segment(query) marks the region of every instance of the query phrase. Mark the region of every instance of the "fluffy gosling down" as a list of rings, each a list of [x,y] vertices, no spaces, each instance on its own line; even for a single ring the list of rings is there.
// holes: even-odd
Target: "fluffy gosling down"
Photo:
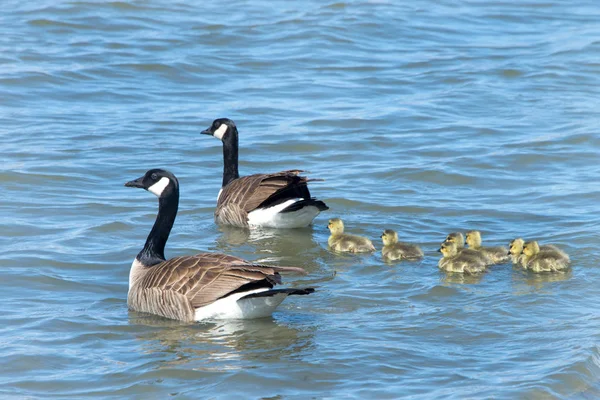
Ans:
[[[331,235],[328,240],[328,245],[333,251],[342,252],[360,253],[361,252],[371,252],[375,251],[375,248],[370,240],[364,237],[354,235],[344,234],[344,225],[342,220],[338,218],[329,219],[328,228],[331,233]]]
[[[466,238],[466,243],[469,247],[471,249],[481,252],[489,258],[493,264],[503,263],[509,260],[508,252],[506,248],[502,246],[492,247],[485,247],[481,245],[482,243],[481,233],[476,230],[472,230],[467,233]]]
[[[453,272],[469,274],[478,274],[484,272],[486,268],[486,264],[480,256],[474,256],[458,251],[457,244],[452,242],[444,242],[438,251],[442,253],[442,257],[438,263],[438,267],[445,272]]]
[[[548,250],[541,250],[541,249],[537,241],[533,241],[526,243],[523,249],[523,255],[521,259],[521,265],[527,270],[538,273],[541,272],[564,272],[569,268],[570,260],[567,254],[554,247]]]
[[[445,242],[450,242],[454,243],[459,251],[464,247],[465,240],[463,234],[460,232],[453,232],[449,234],[448,234],[445,240]]]
[[[521,238],[517,238],[510,242],[509,247],[509,253],[513,263],[514,264],[522,265],[522,261],[524,256],[522,253],[525,245],[525,241]],[[563,258],[569,260],[569,258],[567,254],[555,246],[550,244],[545,245],[539,245],[540,253],[551,254],[558,258]]]
[[[460,232],[453,232],[448,235],[443,243],[454,243],[457,249],[457,252],[473,258],[479,258],[487,265],[491,265],[494,263],[489,256],[485,253],[481,251],[473,249],[468,249],[464,248],[465,240],[463,234]]]
[[[515,239],[509,243],[509,255],[511,258],[513,264],[521,265],[521,259],[522,261],[523,254],[522,254],[525,242],[522,238],[517,238]]]
[[[383,242],[382,255],[383,258],[390,261],[406,259],[407,260],[416,260],[423,257],[423,251],[416,245],[398,242],[398,235],[394,230],[386,229],[381,236]]]

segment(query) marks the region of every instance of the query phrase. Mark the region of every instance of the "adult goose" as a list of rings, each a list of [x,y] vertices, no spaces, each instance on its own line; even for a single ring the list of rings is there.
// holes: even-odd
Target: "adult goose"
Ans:
[[[272,289],[275,285],[281,283],[280,272],[305,273],[302,268],[258,265],[237,257],[215,253],[202,253],[191,256],[176,257],[166,260],[164,254],[164,249],[177,214],[179,199],[179,184],[177,178],[167,170],[153,169],[140,178],[126,183],[127,187],[142,188],[156,195],[159,200],[159,208],[156,220],[143,248],[136,257],[131,267],[129,279],[128,305],[130,309],[188,322],[209,319],[249,319],[269,316],[280,303],[289,295],[304,295],[314,292],[313,288],[293,289]]]
[[[223,144],[223,150],[224,168],[222,186],[217,199],[217,207],[215,211],[215,222],[219,224],[248,227],[295,228],[308,226],[320,212],[329,209],[324,202],[311,197],[307,184],[310,180],[300,175],[301,170],[290,170],[267,174],[256,174],[243,177],[239,177],[238,166],[238,131],[234,122],[226,118],[221,118],[213,121],[212,125],[200,133],[210,135],[221,140]]]

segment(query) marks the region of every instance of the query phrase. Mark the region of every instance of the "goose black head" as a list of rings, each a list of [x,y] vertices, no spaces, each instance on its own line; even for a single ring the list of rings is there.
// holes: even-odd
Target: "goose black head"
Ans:
[[[225,136],[237,131],[235,123],[231,120],[227,118],[219,118],[215,119],[209,128],[201,132],[203,134],[211,135],[216,138],[222,140]]]
[[[126,187],[142,188],[154,194],[160,198],[168,195],[178,188],[178,180],[171,172],[161,169],[151,169],[145,173],[145,175],[137,179],[130,181],[125,184]]]

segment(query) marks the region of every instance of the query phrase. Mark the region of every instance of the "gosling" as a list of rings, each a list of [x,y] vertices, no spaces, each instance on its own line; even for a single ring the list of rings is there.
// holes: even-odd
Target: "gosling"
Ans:
[[[458,253],[464,254],[471,257],[476,257],[481,258],[486,265],[492,265],[493,263],[491,259],[488,255],[481,251],[473,249],[468,249],[464,248],[465,239],[461,232],[453,232],[448,235],[444,243],[455,243]]]
[[[471,231],[467,232],[466,239],[466,243],[469,247],[471,249],[479,251],[485,255],[491,260],[492,264],[496,264],[503,263],[509,260],[508,252],[506,248],[502,246],[492,247],[484,247],[480,245],[482,244],[481,233],[475,229]]]
[[[457,248],[459,251],[464,248],[465,239],[464,238],[463,234],[460,232],[454,232],[449,234],[448,234],[445,240],[445,242],[450,242],[455,243]]]
[[[521,261],[524,256],[522,253],[525,242],[522,238],[516,238],[509,243],[509,256],[511,257],[512,263],[517,265],[521,265]]]
[[[525,244],[521,261],[522,266],[527,270],[538,273],[543,272],[564,272],[569,268],[570,260],[568,256],[564,252],[553,249],[549,251],[541,251],[540,247],[537,241],[532,241]]]
[[[438,251],[442,253],[442,257],[438,263],[438,267],[442,270],[448,272],[455,272],[469,274],[478,274],[484,272],[486,268],[486,264],[481,257],[474,257],[470,255],[459,252],[456,244],[452,242],[444,242]]]
[[[371,252],[375,251],[375,248],[370,240],[364,237],[354,235],[344,234],[344,225],[342,220],[338,218],[329,219],[328,227],[331,233],[331,235],[328,240],[328,245],[333,251],[342,252],[360,253],[363,252]]]
[[[422,250],[416,245],[405,243],[398,243],[398,234],[394,230],[386,229],[381,236],[383,244],[382,253],[382,257],[386,260],[390,261],[406,259],[407,260],[416,260],[423,257],[424,254]]]
[[[524,257],[523,250],[525,245],[525,241],[521,238],[517,238],[510,242],[509,247],[509,253],[511,257],[513,264],[521,265],[523,266],[522,262]],[[569,260],[569,256],[564,252],[555,246],[550,244],[546,245],[539,245],[540,253],[550,254],[558,258],[563,258]]]

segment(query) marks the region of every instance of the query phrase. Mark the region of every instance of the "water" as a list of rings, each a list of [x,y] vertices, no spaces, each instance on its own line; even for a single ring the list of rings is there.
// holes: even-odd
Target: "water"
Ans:
[[[56,1],[21,2],[5,0],[0,18],[0,128],[3,166],[0,172],[0,257],[2,288],[0,311],[1,398],[427,398],[595,398],[600,396],[599,234],[600,222],[600,113],[600,9],[595,1],[494,1],[434,2],[342,1],[278,2]],[[154,166],[168,168],[181,179],[181,207],[167,250],[167,257],[214,250],[258,261],[302,266],[311,273],[288,284],[316,286],[317,294],[288,299],[269,320],[184,324],[126,310],[129,265],[145,241],[157,209],[153,195],[122,186]],[[233,118],[240,130],[241,174],[301,168],[326,181],[312,184],[312,191],[332,208],[306,230],[249,232],[215,227],[212,214],[221,180],[222,161],[219,141],[199,134],[215,117]],[[439,244],[449,231],[481,229],[485,244],[504,245],[517,236],[555,243],[570,253],[574,268],[568,275],[530,275],[504,264],[476,279],[440,273],[436,267]],[[326,250],[327,218],[342,216],[349,231],[377,239],[385,227],[398,230],[402,239],[420,244],[427,254],[421,263],[383,264],[379,253],[368,256],[335,255]]]

